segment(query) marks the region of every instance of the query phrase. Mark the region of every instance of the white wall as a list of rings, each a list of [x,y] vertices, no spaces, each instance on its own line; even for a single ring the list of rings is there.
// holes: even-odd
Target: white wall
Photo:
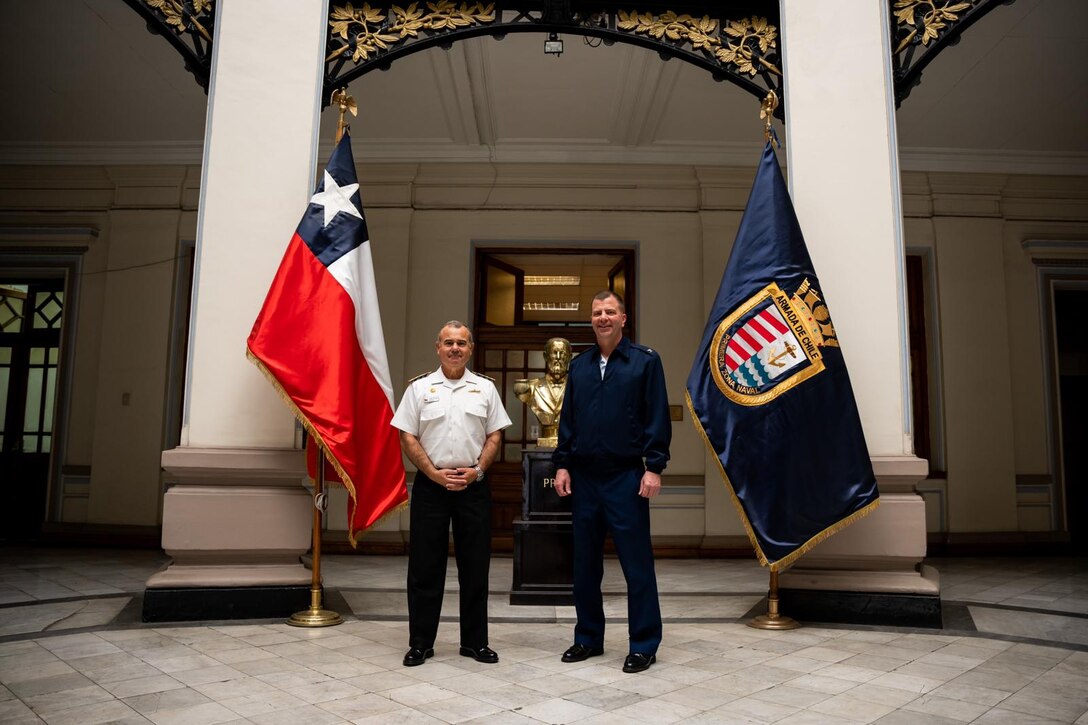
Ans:
[[[451,317],[470,318],[473,243],[632,244],[638,251],[641,341],[662,352],[672,404],[683,404],[684,382],[747,197],[753,169],[673,167],[450,164],[361,165],[360,171],[392,374],[398,400],[406,380],[435,366],[431,340],[438,325]],[[1003,532],[1040,528],[1039,516],[1024,516],[1024,497],[1017,494],[1017,478],[1050,476],[1035,260],[1021,245],[1027,239],[1088,240],[1088,179],[910,173],[904,180],[906,246],[929,251],[941,307],[935,320],[943,398],[933,409],[942,422],[949,478],[926,497],[931,515],[943,505],[950,532]],[[190,167],[0,167],[0,226],[10,229],[85,225],[99,230],[84,257],[66,464],[91,468],[87,499],[72,498],[66,507],[68,521],[156,525],[161,501],[158,467],[174,257],[180,239],[192,239],[196,178]],[[655,534],[743,538],[742,529],[685,410],[683,423],[674,424],[673,460],[667,472],[682,486],[655,504]],[[406,527],[406,517],[382,525],[386,531]],[[690,490],[691,481],[706,481],[703,497]],[[120,393],[131,392],[129,406],[120,405]],[[332,529],[341,506],[334,500]],[[931,530],[944,524],[931,516]],[[282,247],[268,251],[278,260]]]

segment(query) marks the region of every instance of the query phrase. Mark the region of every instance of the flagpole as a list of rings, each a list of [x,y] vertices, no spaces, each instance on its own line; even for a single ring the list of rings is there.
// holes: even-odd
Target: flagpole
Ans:
[[[769,589],[767,598],[768,610],[766,614],[757,616],[748,622],[748,626],[759,629],[774,630],[789,630],[799,628],[801,624],[790,617],[779,614],[779,592],[778,571],[773,569],[770,573]]]
[[[754,618],[747,623],[750,627],[769,630],[787,630],[799,628],[801,624],[790,617],[779,614],[779,572],[773,568],[770,572],[769,588],[767,597],[768,607],[767,613]],[[762,101],[760,111],[760,119],[764,121],[764,144],[773,142],[777,145],[777,140],[772,125],[773,114],[779,104],[779,98],[772,89]]]
[[[325,464],[325,448],[319,444],[317,454],[317,470],[314,483],[314,510],[312,530],[312,559],[311,602],[310,609],[294,613],[287,621],[289,625],[303,627],[322,627],[342,624],[343,620],[340,613],[322,608],[322,587],[320,567],[322,515],[327,507],[327,495],[323,492]]]
[[[324,492],[325,450],[323,445],[318,444],[317,459],[317,470],[314,483],[314,512],[312,530],[312,557],[311,604],[309,609],[294,613],[287,621],[288,625],[304,627],[322,627],[343,624],[343,619],[340,613],[322,608],[322,585],[320,572],[322,516],[327,507],[327,496]],[[356,101],[347,93],[347,88],[342,88],[333,93],[332,100],[339,107],[339,113],[334,143],[339,143],[347,126],[345,122],[345,114],[350,111],[354,117],[357,113]]]

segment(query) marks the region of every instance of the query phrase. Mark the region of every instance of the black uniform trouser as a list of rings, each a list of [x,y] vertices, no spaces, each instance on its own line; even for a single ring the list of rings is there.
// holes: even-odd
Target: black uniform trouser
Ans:
[[[451,521],[460,592],[460,645],[476,649],[488,645],[487,612],[491,535],[490,518],[491,500],[489,482],[473,483],[464,490],[454,492],[418,473],[414,480],[410,508],[410,540],[407,591],[409,615],[409,646],[427,649],[433,646],[439,625],[448,559],[448,534]]]

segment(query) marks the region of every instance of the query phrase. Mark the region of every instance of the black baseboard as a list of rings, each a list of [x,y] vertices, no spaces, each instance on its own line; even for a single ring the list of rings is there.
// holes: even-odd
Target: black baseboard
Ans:
[[[942,629],[942,606],[939,596],[790,589],[781,589],[779,610],[782,614],[804,622],[818,622],[886,626],[893,626]]]
[[[529,589],[511,590],[509,600],[510,605],[570,606],[574,605],[572,588],[557,587],[552,589]]]
[[[296,612],[309,609],[311,600],[310,586],[282,586],[278,587],[217,587],[195,588],[148,588],[143,592],[143,622],[165,622],[252,619],[285,618]]]

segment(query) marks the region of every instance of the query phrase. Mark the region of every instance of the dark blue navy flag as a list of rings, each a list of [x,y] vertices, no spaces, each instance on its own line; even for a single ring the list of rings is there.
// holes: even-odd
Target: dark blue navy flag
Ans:
[[[850,382],[826,302],[803,239],[773,148],[766,144],[744,215],[687,382],[687,401],[695,421],[717,461],[760,562],[777,572],[787,567],[815,544],[875,509],[879,503],[877,487]]]

